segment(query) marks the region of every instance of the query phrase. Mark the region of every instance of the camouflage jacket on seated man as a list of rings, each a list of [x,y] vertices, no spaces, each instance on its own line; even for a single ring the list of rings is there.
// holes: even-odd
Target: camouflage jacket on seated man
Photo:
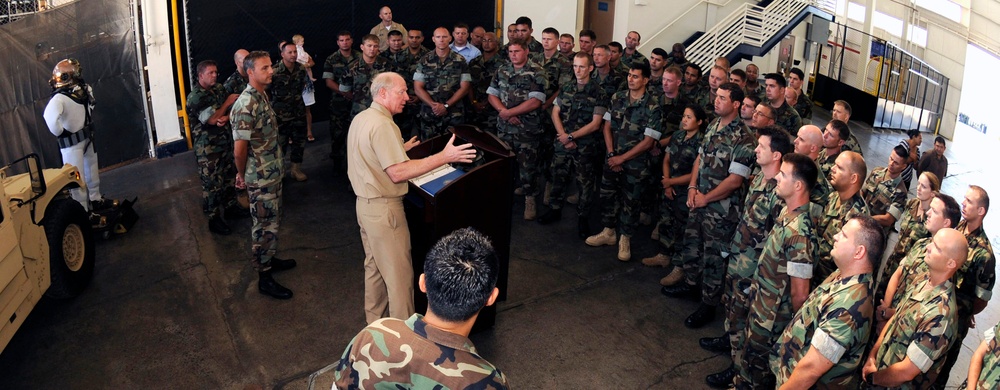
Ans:
[[[405,321],[391,318],[384,318],[374,322],[359,332],[346,348],[335,371],[335,384],[337,389],[413,388],[424,389],[440,388],[455,389],[508,389],[507,379],[500,370],[480,356],[472,343],[467,337],[430,326],[425,322],[421,314],[414,314]]]

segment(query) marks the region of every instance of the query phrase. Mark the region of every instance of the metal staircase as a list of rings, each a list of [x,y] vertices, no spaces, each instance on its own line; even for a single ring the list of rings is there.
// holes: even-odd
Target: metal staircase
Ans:
[[[726,57],[733,61],[737,58],[750,55],[763,55],[775,45],[808,15],[812,13],[833,21],[836,0],[772,0],[764,6],[747,3],[721,20],[711,29],[705,32],[686,48],[686,59],[707,71],[717,57]]]

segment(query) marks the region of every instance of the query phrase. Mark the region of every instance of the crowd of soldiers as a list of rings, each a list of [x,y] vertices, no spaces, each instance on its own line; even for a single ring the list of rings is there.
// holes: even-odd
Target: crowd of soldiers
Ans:
[[[709,70],[686,60],[683,45],[652,49],[648,57],[638,51],[641,35],[632,30],[621,43],[600,44],[595,32],[585,29],[576,36],[545,27],[536,41],[531,20],[522,16],[507,28],[507,43],[502,46],[496,33],[462,24],[432,30],[433,50],[423,46],[424,34],[390,20],[360,38],[360,52],[348,30],[337,33],[338,50],[324,61],[321,79],[334,92],[330,104],[331,157],[336,174],[346,170],[346,133],[352,117],[371,105],[370,81],[381,72],[396,72],[405,79],[410,99],[395,119],[405,140],[424,140],[447,133],[450,125],[470,123],[495,134],[516,152],[519,172],[516,194],[524,196],[524,219],[549,224],[561,220],[563,205],[576,203],[578,235],[589,246],[618,246],[617,260],[631,260],[631,241],[641,223],[657,224],[652,233],[660,251],[642,263],[671,269],[661,281],[663,295],[701,303],[683,323],[695,329],[714,321],[718,305],[725,314],[725,334],[699,340],[704,349],[731,354],[732,366],[705,378],[714,387],[771,388],[778,386],[943,388],[963,340],[989,299],[995,280],[995,258],[982,224],[990,199],[981,186],[970,186],[961,203],[939,191],[942,178],[929,171],[917,172],[916,198],[909,200],[903,172],[919,159],[918,142],[894,147],[886,167],[869,168],[850,126],[851,104],[839,99],[823,128],[812,124],[812,103],[802,87],[806,76],[800,69],[762,75],[754,63],[734,70],[726,58],[718,58]],[[215,83],[215,64],[198,65],[199,82],[188,101],[189,113],[207,133],[196,145],[208,197],[231,176],[208,162],[226,154],[210,146],[234,141],[212,127],[226,127],[225,111],[247,87],[244,50],[235,57],[238,70],[221,86]],[[299,180],[305,122],[300,92],[307,76],[295,59],[295,45],[282,44],[282,61],[275,65],[264,102],[273,106],[279,142],[267,148],[280,161],[282,148],[291,147],[292,174]],[[998,385],[1000,353],[993,331],[974,357],[969,374],[970,388],[994,388]],[[255,213],[255,264],[259,271],[289,269],[295,265],[267,266],[276,249],[267,245],[267,226],[258,229]],[[233,203],[229,194],[205,201],[211,219]],[[590,215],[600,205],[601,231],[591,231]],[[894,248],[884,249],[898,222],[900,237]],[[258,191],[258,197],[281,192],[270,182]],[[883,251],[889,254],[881,278]]]

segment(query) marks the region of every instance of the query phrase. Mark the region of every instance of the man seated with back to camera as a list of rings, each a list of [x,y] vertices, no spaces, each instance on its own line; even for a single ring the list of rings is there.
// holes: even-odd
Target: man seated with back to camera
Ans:
[[[489,239],[471,227],[452,232],[438,241],[428,253],[419,282],[420,290],[427,294],[428,306],[426,315],[414,314],[406,320],[383,318],[372,323],[360,331],[346,348],[335,371],[335,389],[380,388],[391,384],[408,388],[455,388],[508,389],[506,377],[500,370],[480,356],[468,336],[482,308],[494,304],[500,292],[496,286],[499,270],[498,259]]]

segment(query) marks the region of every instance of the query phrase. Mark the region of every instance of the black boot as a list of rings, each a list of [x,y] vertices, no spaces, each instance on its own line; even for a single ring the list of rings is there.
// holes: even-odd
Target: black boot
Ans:
[[[586,239],[588,237],[592,235],[590,228],[589,222],[588,218],[582,216],[578,218],[578,237],[582,239]]]
[[[250,210],[247,208],[246,210],[237,204],[235,204],[226,208],[224,212],[226,218],[231,219],[241,219],[250,217]]]
[[[685,326],[692,329],[700,328],[711,322],[715,319],[715,306],[710,306],[702,303],[697,310],[688,317],[685,321]]]
[[[279,284],[272,276],[270,271],[265,271],[263,272],[259,272],[258,289],[262,294],[270,296],[274,298],[283,300],[292,298],[293,294],[292,291]]]
[[[224,221],[221,215],[217,215],[209,220],[209,230],[214,233],[221,235],[228,235],[232,233],[232,231],[228,224]]]
[[[700,288],[697,286],[690,285],[683,281],[682,281],[670,286],[665,286],[661,288],[661,293],[666,296],[676,298],[684,298],[695,301],[700,300]]]
[[[296,267],[297,263],[294,259],[280,259],[276,257],[272,257],[270,261],[271,269],[272,272],[278,272],[288,270]]]
[[[537,220],[540,224],[545,225],[553,223],[561,219],[561,209],[553,208],[554,209],[549,209],[546,213],[539,217]]]
[[[720,372],[708,375],[705,380],[708,385],[714,388],[723,389],[727,389],[732,385],[736,372],[735,368],[731,365],[726,369]]]
[[[699,345],[704,349],[711,352],[720,353],[729,353],[731,349],[730,340],[728,336],[724,334],[723,336],[715,337],[711,337],[701,338],[699,341]]]

